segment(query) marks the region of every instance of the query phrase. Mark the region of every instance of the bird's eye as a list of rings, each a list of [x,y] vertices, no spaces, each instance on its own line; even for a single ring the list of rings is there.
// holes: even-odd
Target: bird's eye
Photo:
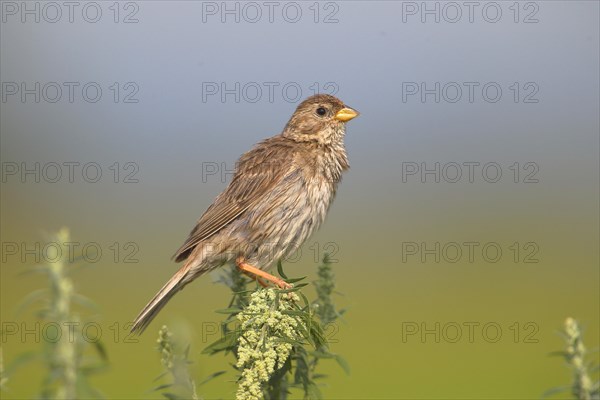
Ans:
[[[319,107],[318,109],[317,107],[316,113],[320,116],[324,116],[326,113],[327,112],[325,108],[323,107]]]

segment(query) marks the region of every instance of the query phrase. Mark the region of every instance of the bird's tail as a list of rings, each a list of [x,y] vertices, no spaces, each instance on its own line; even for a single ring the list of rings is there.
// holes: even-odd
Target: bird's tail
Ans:
[[[160,290],[144,308],[136,318],[131,329],[132,334],[133,333],[141,334],[160,311],[174,295],[190,282],[202,272],[197,270],[192,273],[193,267],[187,262]]]

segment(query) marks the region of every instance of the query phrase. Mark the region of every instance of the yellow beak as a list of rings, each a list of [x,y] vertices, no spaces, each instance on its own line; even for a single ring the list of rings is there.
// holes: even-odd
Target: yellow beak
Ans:
[[[358,116],[359,114],[357,111],[351,108],[347,107],[346,107],[344,108],[343,108],[337,112],[334,118],[339,121],[346,122]]]

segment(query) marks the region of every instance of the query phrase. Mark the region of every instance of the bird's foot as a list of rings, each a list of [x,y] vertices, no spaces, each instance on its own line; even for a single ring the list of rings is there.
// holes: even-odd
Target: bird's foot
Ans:
[[[260,286],[266,287],[266,284],[259,278],[261,278],[276,285],[281,289],[291,289],[293,285],[284,281],[283,279],[279,278],[257,268],[251,265],[246,263],[243,257],[238,257],[236,260],[236,264],[239,269],[245,274],[249,276],[254,277],[262,285]]]

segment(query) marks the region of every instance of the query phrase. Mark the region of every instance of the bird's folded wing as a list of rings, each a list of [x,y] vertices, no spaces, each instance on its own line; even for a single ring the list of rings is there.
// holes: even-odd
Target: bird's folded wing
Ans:
[[[266,200],[275,186],[284,179],[287,170],[279,164],[271,163],[262,163],[254,166],[243,168],[236,173],[232,181],[225,191],[219,195],[202,216],[186,241],[173,257],[178,262],[184,260],[198,243],[209,238],[246,212],[254,205]]]

